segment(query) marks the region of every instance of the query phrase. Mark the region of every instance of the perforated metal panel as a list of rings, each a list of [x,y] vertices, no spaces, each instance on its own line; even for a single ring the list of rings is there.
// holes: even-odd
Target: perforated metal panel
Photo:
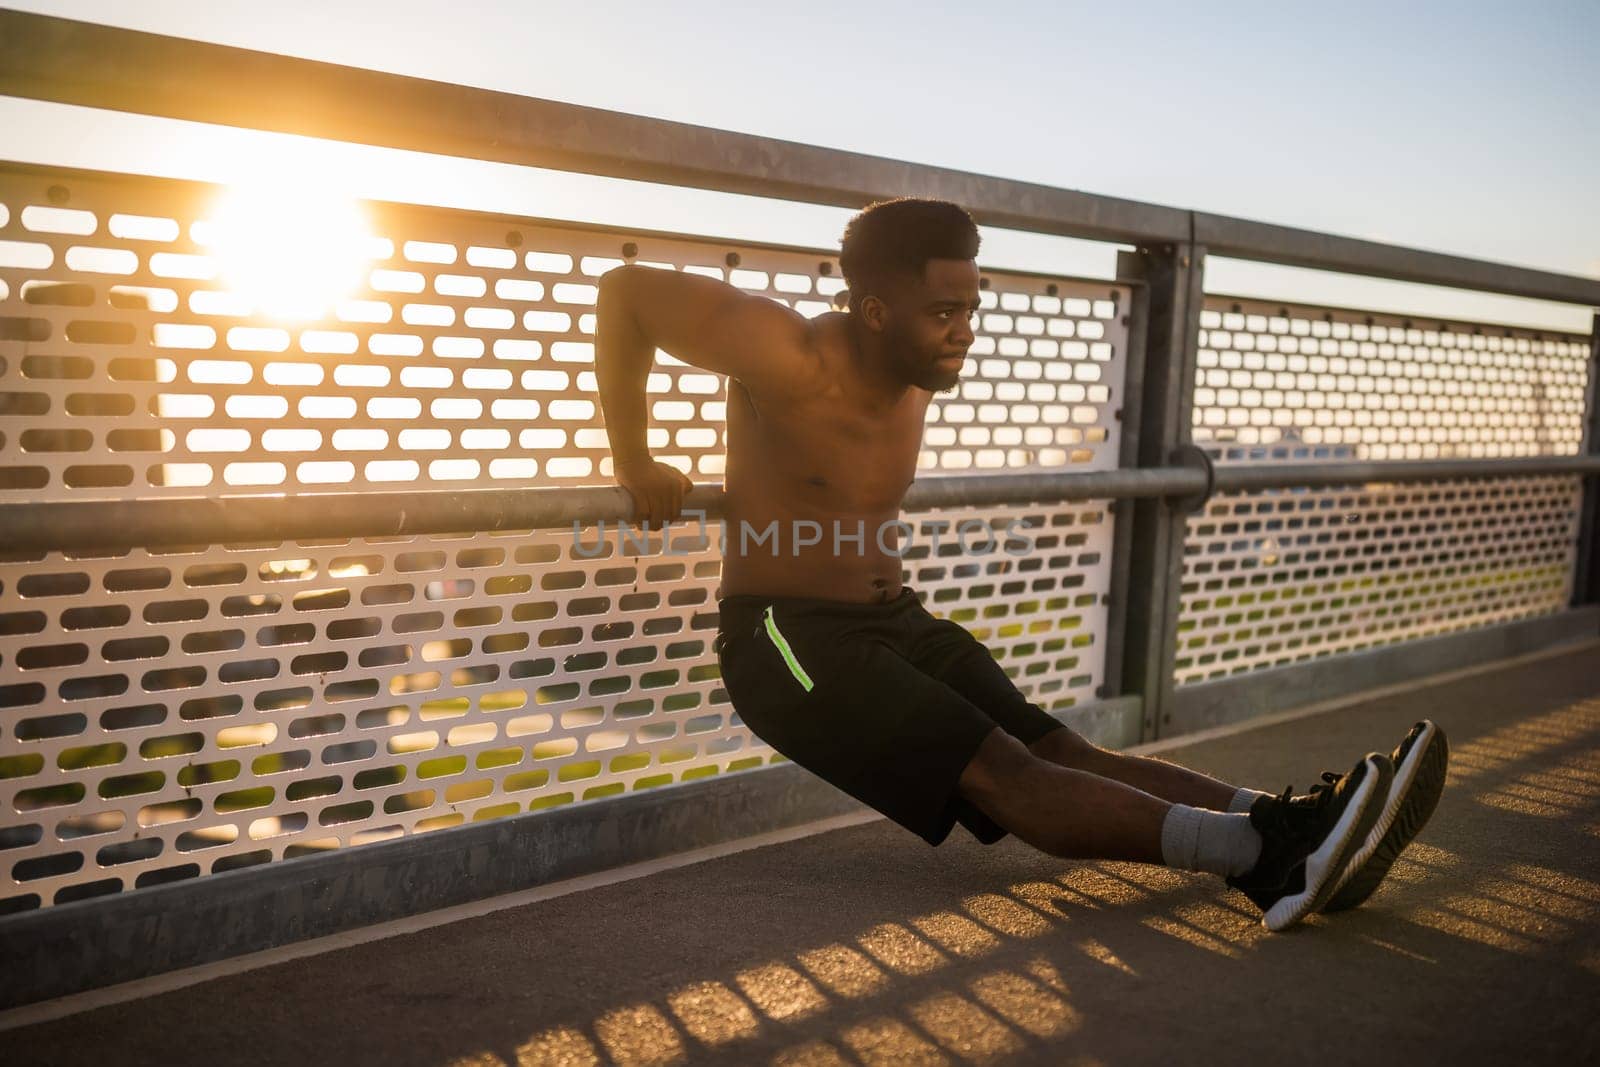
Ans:
[[[782,759],[747,732],[728,704],[710,651],[719,561],[709,539],[691,524],[672,532],[672,555],[606,540],[587,530],[580,559],[569,531],[132,553],[99,559],[49,559],[3,565],[6,747],[3,765],[10,908],[59,901],[761,766]],[[1109,528],[1102,508],[1081,506],[940,513],[929,522],[985,521],[999,536],[1009,518],[1032,519],[1029,556],[932,551],[929,537],[909,554],[905,576],[929,593],[930,608],[973,628],[1028,693],[1049,708],[1087,699],[1101,679]]]
[[[809,316],[826,311],[843,285],[828,254],[708,243],[387,204],[363,204],[357,285],[314,320],[288,322],[257,313],[275,294],[238,269],[251,252],[209,216],[225,199],[214,187],[100,175],[54,176],[0,168],[0,341],[7,343],[0,373],[0,496],[27,500],[124,497],[307,487],[415,484],[593,484],[611,474],[592,370],[593,304],[599,275],[622,262],[626,244],[637,262],[695,271],[790,304]],[[1115,467],[1114,424],[1125,344],[1125,290],[1094,284],[990,272],[986,277],[980,330],[960,393],[932,404],[922,470]],[[661,354],[647,385],[652,396],[650,445],[658,457],[698,476],[722,474],[723,378]],[[322,253],[309,235],[274,254],[314,256]]]
[[[1455,324],[1356,311],[1208,297],[1200,319],[1193,421],[1194,441],[1225,462],[1416,459],[1577,454],[1581,446],[1589,347],[1588,337],[1494,326]]]
[[[1042,707],[1059,711],[1094,698],[1104,678],[1106,620],[1110,575],[1112,523],[1104,502],[942,510],[907,516],[920,530],[915,544],[905,552],[904,579],[929,592],[925,604],[935,614],[961,623],[989,648],[1021,690]],[[988,528],[988,535],[978,531],[963,541],[959,533],[965,523]],[[931,527],[941,528],[937,550]],[[1028,532],[1008,539],[1007,530]]]
[[[1188,523],[1176,674],[1181,684],[1560,610],[1570,601],[1582,479],[1554,477],[1219,494]],[[1411,320],[1379,314],[1208,297],[1201,318],[1193,429],[1195,440],[1223,464],[1575,454],[1581,448],[1589,343],[1583,336]]]
[[[686,523],[644,544],[570,530],[174,548],[0,560],[0,864],[0,911],[13,911],[768,765],[782,758],[749,734],[727,702],[710,648],[720,563],[711,532]],[[329,321],[295,326],[233,314],[205,266],[156,256],[203,257],[192,223],[215,192],[204,186],[103,175],[55,175],[0,170],[0,450],[0,500],[29,501],[293,491],[330,481],[353,489],[414,483],[602,484],[610,468],[593,388],[590,304],[594,279],[634,242],[641,260],[700,269],[819,314],[837,287],[824,254],[565,227],[466,213],[367,204],[373,227],[396,253],[370,275],[387,287],[350,296]],[[1107,285],[991,272],[975,360],[955,395],[936,397],[920,467],[941,472],[1116,464],[1127,294]],[[945,525],[938,551],[926,526],[911,543],[903,573],[937,612],[972,628],[1031,698],[1055,710],[1089,698],[1102,680],[1111,525],[1101,504],[951,510],[905,516]],[[663,357],[651,378],[655,454],[711,481],[722,471],[723,379]],[[954,530],[973,519],[999,535],[1011,519],[1029,526],[1025,556]]]
[[[1570,600],[1582,479],[1555,477],[1262,492],[1216,498],[1188,524],[1177,665],[1179,682],[1200,680],[1562,610]]]

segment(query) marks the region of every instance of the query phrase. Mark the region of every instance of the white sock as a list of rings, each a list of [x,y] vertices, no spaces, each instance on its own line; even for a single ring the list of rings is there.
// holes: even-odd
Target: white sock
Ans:
[[[1191,871],[1203,871],[1225,877],[1243,874],[1255,866],[1262,848],[1261,836],[1251,825],[1247,815],[1236,813],[1218,813],[1174,803],[1165,819],[1162,830],[1163,862],[1168,866]]]
[[[1257,798],[1270,795],[1263,792],[1241,787],[1236,791],[1227,812],[1248,814],[1252,805]]]

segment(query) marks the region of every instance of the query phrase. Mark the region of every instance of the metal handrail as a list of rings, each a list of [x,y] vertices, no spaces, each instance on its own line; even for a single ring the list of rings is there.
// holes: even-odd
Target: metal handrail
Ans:
[[[1525,268],[1159,205],[370,70],[28,13],[0,10],[0,95],[478,159],[853,207],[887,196],[917,195],[956,200],[987,225],[1141,244],[1197,244],[1214,254],[1599,306],[1600,280]]]
[[[0,551],[18,553],[193,544],[235,544],[341,537],[383,537],[478,531],[518,531],[625,522],[632,515],[631,501],[625,489],[613,486],[254,495],[0,504]],[[943,476],[916,480],[903,501],[904,510],[1073,501],[1192,497],[1207,490],[1207,472],[1190,466],[1087,472],[1039,472],[985,476]],[[1509,459],[1402,462],[1353,462],[1322,465],[1278,464],[1216,467],[1216,492],[1495,477],[1600,474],[1600,455]],[[706,522],[723,517],[725,493],[719,485],[697,485],[685,496],[684,507]]]
[[[221,544],[337,537],[383,537],[473,531],[556,529],[628,520],[633,512],[630,496],[620,486],[289,494],[0,504],[0,550],[24,552],[174,544]],[[1177,468],[1058,474],[1042,473],[988,477],[944,477],[920,480],[907,491],[904,506],[910,510],[1045,501],[1148,497],[1197,491],[1197,472]],[[684,508],[709,521],[723,517],[725,493],[719,485],[696,485],[685,497]]]
[[[1357,484],[1376,484],[1478,478],[1600,474],[1600,455],[1580,456],[1521,457],[1508,459],[1474,459],[1407,461],[1345,462],[1327,464],[1270,463],[1259,465],[1218,465],[1216,483],[1217,492],[1236,492],[1284,488],[1313,488]]]

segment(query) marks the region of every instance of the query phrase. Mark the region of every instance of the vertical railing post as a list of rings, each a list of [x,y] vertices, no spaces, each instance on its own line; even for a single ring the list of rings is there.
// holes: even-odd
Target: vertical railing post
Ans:
[[[1097,694],[1102,700],[1134,691],[1124,685],[1124,664],[1127,646],[1135,500],[1121,499],[1107,502],[1113,525],[1111,568],[1108,586],[1107,639],[1102,683]],[[1149,299],[1147,287],[1139,279],[1123,275],[1119,263],[1119,281],[1128,284],[1132,295],[1124,311],[1127,334],[1122,399],[1113,416],[1119,424],[1120,442],[1117,467],[1124,469],[1139,467],[1139,430],[1144,400],[1144,370],[1148,339]],[[1140,736],[1144,733],[1141,711]]]
[[[1130,332],[1130,364],[1123,419],[1123,465],[1153,467],[1174,463],[1174,452],[1190,441],[1196,354],[1205,250],[1203,246],[1182,243],[1142,247],[1119,255],[1118,280],[1135,283],[1131,325],[1144,340],[1140,352],[1133,352],[1134,333]],[[1119,651],[1121,692],[1139,694],[1143,700],[1143,739],[1159,737],[1172,712],[1178,616],[1186,516],[1168,500],[1119,501],[1116,542],[1128,565],[1116,567],[1122,585],[1113,584],[1113,623],[1121,622]]]
[[[1600,475],[1590,475],[1584,479],[1584,491],[1581,508],[1572,601],[1573,606],[1600,603]],[[1583,442],[1581,451],[1590,455],[1600,455],[1600,309],[1591,316],[1591,332]]]

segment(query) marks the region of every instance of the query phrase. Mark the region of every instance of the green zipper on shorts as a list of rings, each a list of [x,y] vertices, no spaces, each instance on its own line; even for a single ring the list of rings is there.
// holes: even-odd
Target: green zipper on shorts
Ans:
[[[765,627],[769,636],[783,657],[792,674],[808,692],[812,690],[814,684],[794,655],[787,641],[778,629],[773,613],[773,609],[771,605],[766,608],[764,620]]]

